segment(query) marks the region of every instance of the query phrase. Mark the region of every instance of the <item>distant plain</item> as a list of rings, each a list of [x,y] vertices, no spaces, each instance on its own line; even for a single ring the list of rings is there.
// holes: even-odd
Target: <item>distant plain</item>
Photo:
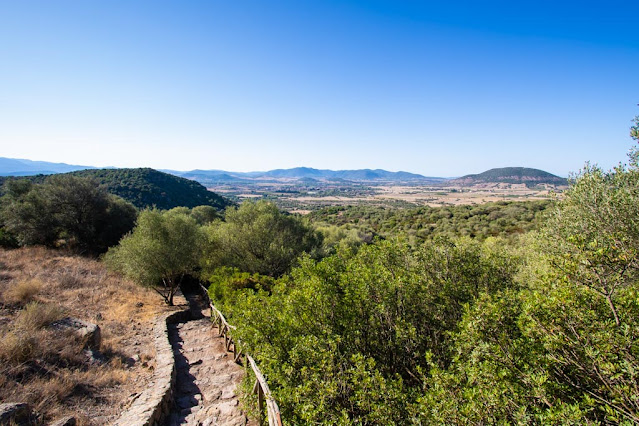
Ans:
[[[545,184],[483,183],[464,185],[443,182],[437,184],[397,182],[340,182],[318,181],[311,184],[291,179],[270,179],[266,181],[257,180],[250,182],[206,185],[208,189],[239,202],[248,199],[267,199],[273,201],[281,208],[291,212],[304,214],[323,207],[334,206],[368,205],[373,206],[400,207],[463,205],[472,205],[498,201],[518,201],[550,199],[561,193],[567,187],[563,185]]]

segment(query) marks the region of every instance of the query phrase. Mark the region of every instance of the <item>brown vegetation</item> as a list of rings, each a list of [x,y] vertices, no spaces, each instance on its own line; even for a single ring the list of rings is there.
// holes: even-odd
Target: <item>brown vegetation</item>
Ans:
[[[100,262],[42,248],[25,248],[17,250],[0,250],[0,402],[27,402],[42,415],[42,420],[49,421],[65,415],[74,415],[81,424],[104,424],[114,419],[125,407],[131,395],[141,391],[152,375],[154,354],[152,335],[152,321],[161,310],[167,309],[150,290],[139,287],[108,272]],[[102,340],[100,353],[96,354],[85,350],[83,339],[71,331],[49,326],[54,321],[67,316],[75,317],[100,325]]]

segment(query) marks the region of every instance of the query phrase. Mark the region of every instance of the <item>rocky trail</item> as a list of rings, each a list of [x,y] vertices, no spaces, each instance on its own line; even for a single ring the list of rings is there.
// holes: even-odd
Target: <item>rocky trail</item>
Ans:
[[[177,379],[172,412],[165,423],[169,426],[182,425],[252,425],[258,423],[249,421],[241,409],[236,389],[245,374],[244,368],[234,362],[232,353],[225,351],[224,338],[218,337],[212,326],[206,305],[198,295],[185,294],[190,306],[193,320],[184,323],[172,324],[169,329],[169,338],[175,355],[177,371]]]

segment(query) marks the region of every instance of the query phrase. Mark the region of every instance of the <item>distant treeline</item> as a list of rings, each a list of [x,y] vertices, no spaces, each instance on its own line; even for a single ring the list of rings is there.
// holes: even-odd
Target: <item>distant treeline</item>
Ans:
[[[343,207],[328,207],[311,213],[307,216],[317,227],[336,226],[349,230],[355,229],[362,234],[387,238],[401,236],[414,241],[421,241],[437,236],[446,236],[450,237],[465,236],[482,240],[488,237],[505,237],[522,234],[538,227],[541,223],[544,211],[553,204],[550,200],[517,202],[503,201],[476,205],[467,205],[436,207],[396,208],[363,206]]]

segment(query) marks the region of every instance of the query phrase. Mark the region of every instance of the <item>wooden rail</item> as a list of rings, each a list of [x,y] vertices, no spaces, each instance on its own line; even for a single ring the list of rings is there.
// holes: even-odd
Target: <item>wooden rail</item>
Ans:
[[[252,391],[257,394],[259,417],[260,424],[263,424],[264,405],[266,405],[268,422],[269,426],[283,426],[279,409],[275,400],[272,396],[266,380],[252,357],[247,354],[245,356],[256,377],[256,381]],[[211,301],[208,295],[208,291],[204,286],[200,284],[200,288],[211,310],[211,319],[218,329],[219,337],[224,337],[226,350],[233,353],[235,362],[239,362],[242,354],[237,342],[232,338],[231,331],[237,328],[229,324],[224,316],[214,305]]]

